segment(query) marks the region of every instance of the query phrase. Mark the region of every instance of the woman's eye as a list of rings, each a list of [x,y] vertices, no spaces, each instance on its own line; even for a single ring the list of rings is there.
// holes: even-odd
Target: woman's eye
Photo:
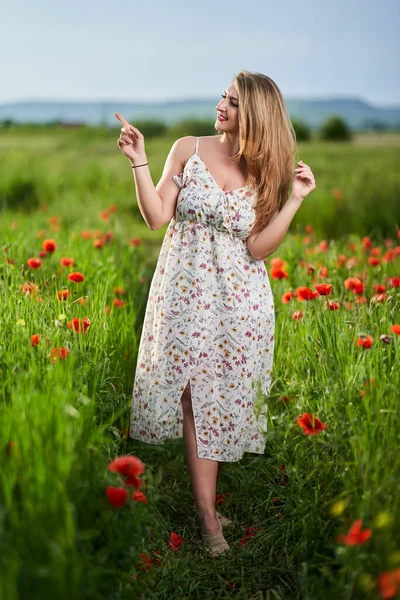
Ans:
[[[231,106],[238,108],[238,105],[234,103],[232,101],[230,102]],[[226,94],[221,94],[221,98],[225,99],[226,98]]]

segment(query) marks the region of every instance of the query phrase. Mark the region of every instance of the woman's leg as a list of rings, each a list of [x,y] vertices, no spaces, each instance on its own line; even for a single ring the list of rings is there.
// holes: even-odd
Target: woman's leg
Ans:
[[[183,411],[183,434],[185,459],[188,469],[195,500],[197,511],[200,521],[201,529],[204,534],[216,534],[219,530],[219,524],[216,517],[215,505],[216,493],[216,487],[218,471],[218,462],[212,460],[197,458],[197,445],[195,431],[194,419],[191,400],[190,381],[189,381],[182,395],[181,399]]]

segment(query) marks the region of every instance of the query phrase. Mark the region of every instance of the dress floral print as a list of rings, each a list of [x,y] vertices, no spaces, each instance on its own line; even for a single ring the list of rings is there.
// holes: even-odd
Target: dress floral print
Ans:
[[[173,179],[180,189],[175,214],[166,231],[151,284],[139,347],[133,391],[130,432],[132,438],[155,444],[162,444],[168,438],[182,438],[183,411],[180,398],[189,381],[195,425],[198,457],[220,461],[230,462],[240,460],[245,452],[264,453],[267,425],[267,406],[257,407],[257,391],[267,396],[270,391],[274,344],[274,303],[267,272],[263,261],[253,259],[245,243],[254,225],[256,194],[252,194],[249,186],[226,192],[219,187],[198,153],[198,137],[194,154],[189,158],[182,173]]]

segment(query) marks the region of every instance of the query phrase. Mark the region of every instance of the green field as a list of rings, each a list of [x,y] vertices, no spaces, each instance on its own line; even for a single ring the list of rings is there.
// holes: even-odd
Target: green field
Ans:
[[[0,194],[2,253],[0,288],[2,322],[0,332],[0,600],[35,599],[143,600],[220,599],[307,600],[399,598],[400,590],[400,510],[399,363],[400,167],[398,135],[358,136],[350,143],[300,143],[297,158],[312,166],[318,188],[306,198],[280,248],[265,261],[275,298],[276,332],[273,383],[269,398],[269,427],[265,455],[246,454],[241,462],[224,465],[219,490],[222,511],[235,522],[226,534],[232,552],[217,559],[208,558],[201,545],[181,440],[170,440],[163,446],[152,446],[128,439],[127,431],[136,358],[147,295],[165,228],[151,232],[138,212],[131,167],[116,145],[120,130],[19,128],[0,131]],[[112,507],[106,495],[107,486],[129,488],[107,466],[116,456],[134,455],[144,463],[142,490],[149,504],[130,498],[121,508]],[[158,179],[173,139],[155,139],[145,145],[155,184]],[[295,290],[324,283],[332,284],[331,294],[300,302]],[[316,416],[327,426],[315,435],[305,435],[297,420],[304,412]],[[274,279],[272,259],[281,258],[288,278]],[[180,536],[182,544],[176,552],[168,545],[172,531]],[[73,319],[88,319],[86,332],[75,333]],[[359,519],[365,534],[344,537]],[[78,284],[67,277],[74,271],[85,276]],[[52,251],[44,251],[42,245],[49,238],[56,243]],[[281,296],[291,289],[296,295],[285,304]],[[62,257],[74,258],[72,266],[61,266]],[[43,253],[38,269],[30,260]],[[246,528],[258,528],[254,535],[246,538]],[[57,295],[67,289],[65,301]]]

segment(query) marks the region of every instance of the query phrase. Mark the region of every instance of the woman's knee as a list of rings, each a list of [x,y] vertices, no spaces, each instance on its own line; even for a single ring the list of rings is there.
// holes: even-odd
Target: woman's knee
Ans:
[[[191,395],[190,380],[189,380],[182,394],[181,399],[182,406],[184,411],[192,411]]]

